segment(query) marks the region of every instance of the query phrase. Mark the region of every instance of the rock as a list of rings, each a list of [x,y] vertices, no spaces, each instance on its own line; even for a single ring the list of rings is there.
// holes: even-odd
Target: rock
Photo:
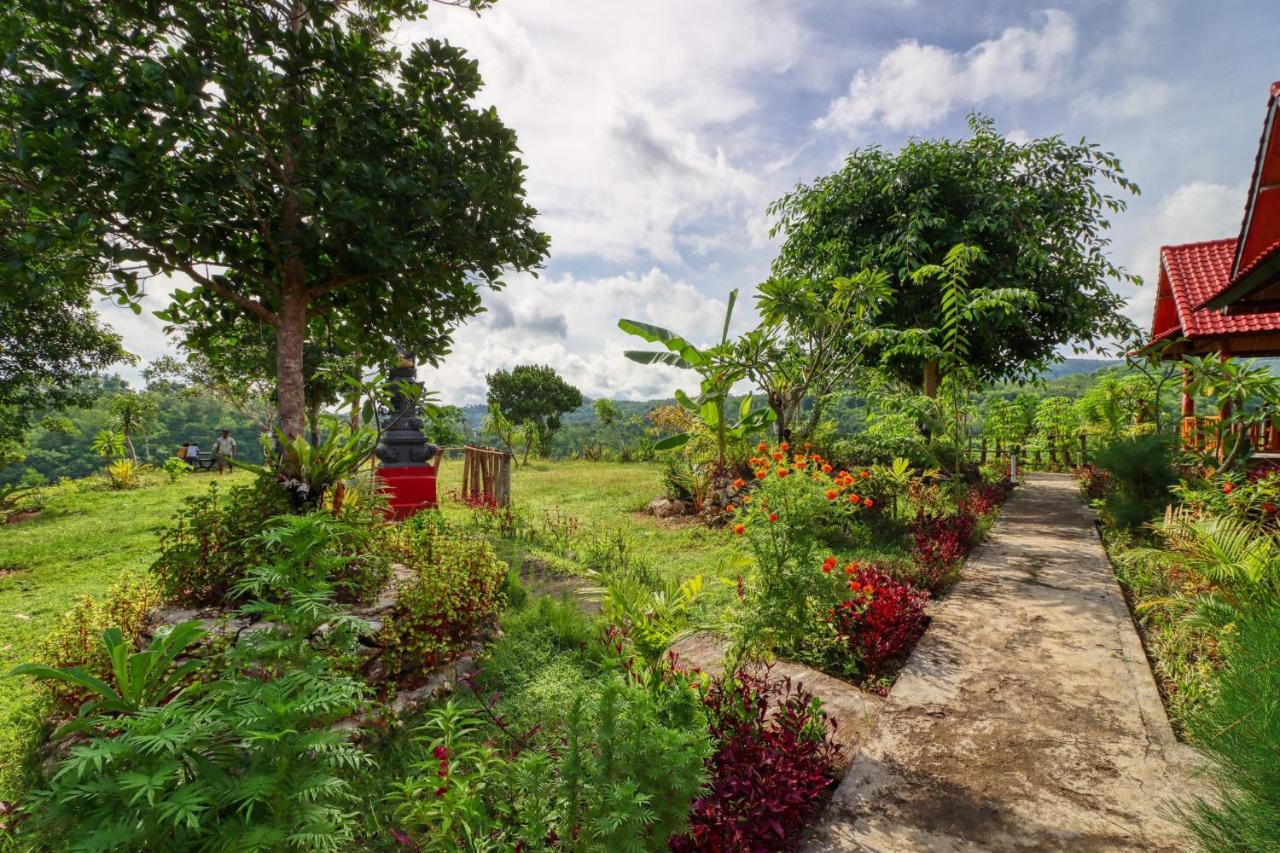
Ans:
[[[649,513],[660,518],[669,518],[689,514],[691,510],[690,504],[682,500],[667,498],[659,498],[651,502],[646,508]]]

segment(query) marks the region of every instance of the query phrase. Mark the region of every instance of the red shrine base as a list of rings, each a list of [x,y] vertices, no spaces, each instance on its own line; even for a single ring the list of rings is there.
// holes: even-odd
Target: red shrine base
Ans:
[[[435,508],[437,504],[437,494],[436,485],[437,471],[433,465],[414,465],[416,466],[379,467],[377,473],[388,491],[389,503],[388,516],[395,520],[403,520],[423,509]]]

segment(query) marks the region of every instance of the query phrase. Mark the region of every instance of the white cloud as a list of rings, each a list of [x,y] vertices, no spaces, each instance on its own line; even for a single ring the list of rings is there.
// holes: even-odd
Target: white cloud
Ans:
[[[1137,76],[1119,83],[1109,82],[1103,92],[1093,92],[1082,95],[1073,100],[1073,107],[1079,112],[1108,121],[1122,121],[1149,118],[1162,112],[1173,100],[1176,88],[1169,81],[1145,76]]]
[[[670,328],[700,346],[718,341],[726,302],[702,294],[692,285],[655,268],[639,275],[631,274],[598,278],[513,276],[508,289],[484,296],[488,311],[472,321],[455,336],[454,350],[441,368],[424,368],[419,372],[428,389],[440,392],[441,399],[458,404],[479,403],[485,398],[485,374],[522,363],[547,363],[590,398],[645,399],[668,397],[678,386],[696,392],[696,381],[689,372],[663,366],[643,366],[624,358],[624,350],[651,348],[643,341],[617,329],[617,321],[623,317]],[[745,329],[752,320],[749,300],[742,300],[735,312],[734,331]],[[567,329],[567,336],[548,330],[542,319],[550,314],[561,319]]]
[[[1144,285],[1140,288],[1121,288],[1119,292],[1131,298],[1126,313],[1142,328],[1147,328],[1151,321],[1159,274],[1159,250],[1161,246],[1203,241],[1236,236],[1239,231],[1246,191],[1246,184],[1230,185],[1201,181],[1195,181],[1176,188],[1164,196],[1144,223],[1137,239],[1132,241],[1133,252],[1128,261],[1131,270],[1143,277]]]
[[[957,108],[976,106],[993,101],[1024,101],[1042,96],[1067,72],[1076,47],[1076,25],[1070,14],[1053,9],[1042,12],[1040,29],[1012,27],[962,53],[908,39],[883,56],[874,70],[861,70],[853,77],[847,94],[833,101],[816,126],[858,134],[878,125],[894,130],[917,130],[939,123]]]
[[[439,8],[427,22],[403,27],[397,39],[404,44],[431,34],[447,37],[479,60],[486,83],[479,100],[493,104],[518,134],[527,164],[530,200],[541,212],[540,226],[552,236],[552,259],[588,256],[621,263],[645,258],[671,264],[682,260],[681,235],[688,229],[724,222],[744,235],[746,217],[763,206],[769,194],[742,159],[755,143],[743,120],[763,106],[752,85],[757,77],[785,71],[800,55],[801,29],[785,9],[714,0],[691,4],[665,0],[638,5],[579,0],[556,3],[509,0],[480,16]],[[694,251],[706,250],[705,243],[693,243]]]

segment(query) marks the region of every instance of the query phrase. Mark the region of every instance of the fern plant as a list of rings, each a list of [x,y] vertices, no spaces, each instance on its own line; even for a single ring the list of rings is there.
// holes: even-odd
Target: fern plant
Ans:
[[[1164,519],[1153,524],[1153,529],[1169,550],[1139,548],[1122,555],[1122,561],[1147,560],[1180,564],[1215,585],[1208,591],[1176,595],[1191,622],[1218,627],[1234,621],[1250,606],[1276,600],[1280,593],[1280,548],[1274,538],[1250,522],[1222,516],[1200,515],[1184,507],[1167,508]],[[1146,608],[1170,604],[1167,597],[1147,602]]]

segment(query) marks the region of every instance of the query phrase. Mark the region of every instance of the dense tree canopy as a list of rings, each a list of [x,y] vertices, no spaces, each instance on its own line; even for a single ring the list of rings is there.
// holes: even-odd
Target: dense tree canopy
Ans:
[[[40,413],[89,402],[97,386],[83,380],[126,357],[118,336],[103,324],[92,308],[93,281],[100,268],[87,256],[83,243],[59,241],[23,242],[23,236],[33,217],[21,196],[0,199],[0,448],[16,445]]]
[[[1027,379],[1056,358],[1064,345],[1087,347],[1123,334],[1128,324],[1119,312],[1124,303],[1107,282],[1138,280],[1107,258],[1109,217],[1126,206],[1109,188],[1135,194],[1138,188],[1124,177],[1117,159],[1084,140],[1072,145],[1055,136],[1019,144],[999,134],[990,120],[975,116],[969,121],[974,135],[962,140],[913,140],[895,155],[875,146],[855,151],[837,173],[797,188],[770,207],[784,241],[774,273],[823,280],[876,269],[889,275],[894,295],[879,321],[895,329],[934,329],[940,325],[943,304],[938,281],[913,281],[914,270],[941,263],[949,250],[960,243],[981,247],[985,259],[972,270],[972,286],[987,289],[1026,288],[1036,299],[1015,311],[986,317],[971,341],[971,363],[983,381]],[[897,374],[919,385],[927,385],[919,359],[897,358],[891,364]]]
[[[135,299],[150,275],[185,275],[195,286],[178,290],[164,318],[188,331],[199,347],[203,331],[223,329],[248,318],[272,335],[281,427],[292,436],[305,428],[304,345],[312,319],[324,317],[338,349],[373,362],[390,360],[397,347],[432,365],[446,352],[455,326],[480,308],[479,286],[499,286],[504,270],[535,268],[546,253],[547,239],[533,227],[514,135],[492,110],[473,106],[481,81],[477,66],[459,48],[428,38],[400,52],[387,39],[395,20],[426,15],[427,0],[121,0],[29,0],[0,23],[0,123],[15,139],[0,152],[0,189],[42,210],[76,209],[76,216],[48,217],[26,228],[25,245],[69,238],[86,241],[110,271],[119,298]]]
[[[560,416],[583,405],[583,397],[579,390],[566,382],[548,365],[518,365],[509,370],[500,370],[488,375],[488,403],[513,425],[529,425],[536,431],[538,448],[544,456],[549,454],[554,433],[560,428]]]

